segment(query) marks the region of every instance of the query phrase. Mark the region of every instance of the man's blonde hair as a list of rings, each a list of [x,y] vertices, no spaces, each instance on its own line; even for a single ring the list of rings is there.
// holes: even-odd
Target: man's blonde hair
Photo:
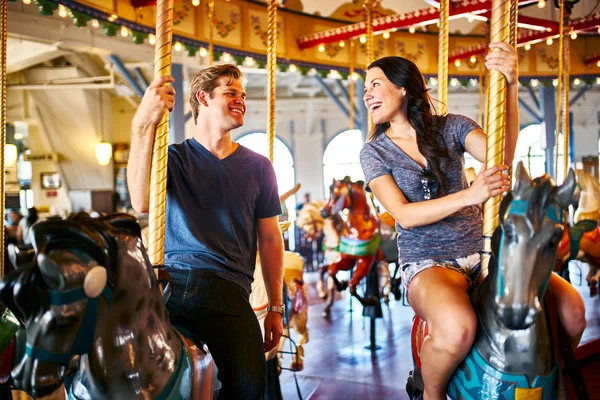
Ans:
[[[234,80],[241,79],[243,74],[236,65],[230,64],[219,64],[203,69],[196,74],[193,79],[190,86],[190,103],[195,125],[197,122],[200,104],[196,96],[198,91],[203,91],[207,93],[212,97],[214,89],[217,87],[217,81],[219,78],[224,76],[229,78],[228,85]]]

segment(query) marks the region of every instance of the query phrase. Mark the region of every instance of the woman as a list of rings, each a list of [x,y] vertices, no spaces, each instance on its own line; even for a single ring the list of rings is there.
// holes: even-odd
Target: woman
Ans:
[[[17,231],[17,241],[19,245],[27,246],[31,246],[30,231],[31,227],[34,223],[38,221],[38,213],[36,207],[32,207],[28,209],[28,213],[27,217],[20,220],[19,225]]]
[[[374,62],[368,67],[363,100],[370,111],[375,127],[369,142],[362,149],[360,158],[367,186],[397,222],[399,258],[402,278],[411,305],[416,314],[427,321],[430,333],[423,343],[421,357],[424,386],[423,399],[445,399],[446,385],[453,371],[468,353],[475,338],[477,323],[468,292],[478,280],[481,271],[479,252],[482,248],[482,214],[477,206],[492,197],[506,192],[510,188],[506,167],[512,163],[518,134],[518,72],[516,51],[506,43],[492,43],[485,63],[487,68],[500,71],[506,78],[508,87],[504,163],[483,170],[469,188],[464,171],[464,151],[485,163],[486,135],[475,122],[465,116],[449,114],[442,116],[435,115],[422,74],[414,63],[399,57],[385,57]],[[585,326],[585,311],[582,299],[566,281],[553,274],[550,281],[550,294],[556,296],[560,317],[571,339],[571,344],[576,348]]]

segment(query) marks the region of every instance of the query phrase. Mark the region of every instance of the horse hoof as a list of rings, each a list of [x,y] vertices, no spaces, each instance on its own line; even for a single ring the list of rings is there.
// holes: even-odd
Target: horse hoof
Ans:
[[[590,297],[596,297],[594,296],[598,295],[598,287],[595,285],[594,285],[590,287]]]
[[[323,318],[329,318],[330,316],[330,311],[328,310],[324,310],[321,315],[322,315]]]
[[[293,362],[290,365],[290,369],[295,372],[298,372],[303,370],[303,363],[299,363]]]
[[[341,292],[347,289],[348,287],[348,281],[339,281],[341,282],[336,282],[336,287],[337,291]]]

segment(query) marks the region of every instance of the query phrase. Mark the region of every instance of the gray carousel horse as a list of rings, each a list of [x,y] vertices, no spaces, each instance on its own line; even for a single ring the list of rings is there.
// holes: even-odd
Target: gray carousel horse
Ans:
[[[12,370],[12,380],[15,387],[35,397],[42,397],[57,391],[64,382],[70,399],[212,399],[213,360],[205,348],[196,346],[178,333],[171,324],[156,277],[141,240],[139,226],[133,217],[123,214],[96,219],[79,217],[75,219],[40,222],[33,227],[35,256],[32,262],[7,275],[0,286],[0,299],[15,315],[26,329],[25,355]]]
[[[478,335],[470,353],[457,369],[448,384],[448,395],[453,399],[514,399],[525,398],[552,400],[559,398],[562,392],[559,365],[553,347],[548,319],[544,312],[544,295],[555,263],[558,246],[563,234],[563,212],[569,205],[576,183],[575,175],[571,170],[566,180],[560,187],[555,186],[551,178],[546,175],[532,180],[520,162],[516,170],[516,181],[514,189],[502,201],[500,212],[501,223],[494,234],[493,245],[494,255],[489,265],[489,274],[471,297],[479,321]],[[420,345],[426,334],[426,323],[416,317],[413,329],[413,354],[415,369],[407,382],[407,390],[412,397],[418,395],[423,388],[420,372]]]

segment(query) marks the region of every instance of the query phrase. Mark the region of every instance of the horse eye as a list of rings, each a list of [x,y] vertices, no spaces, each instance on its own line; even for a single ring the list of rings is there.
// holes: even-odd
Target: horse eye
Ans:
[[[506,241],[518,243],[518,235],[515,228],[513,223],[507,222],[504,227],[504,236]]]

